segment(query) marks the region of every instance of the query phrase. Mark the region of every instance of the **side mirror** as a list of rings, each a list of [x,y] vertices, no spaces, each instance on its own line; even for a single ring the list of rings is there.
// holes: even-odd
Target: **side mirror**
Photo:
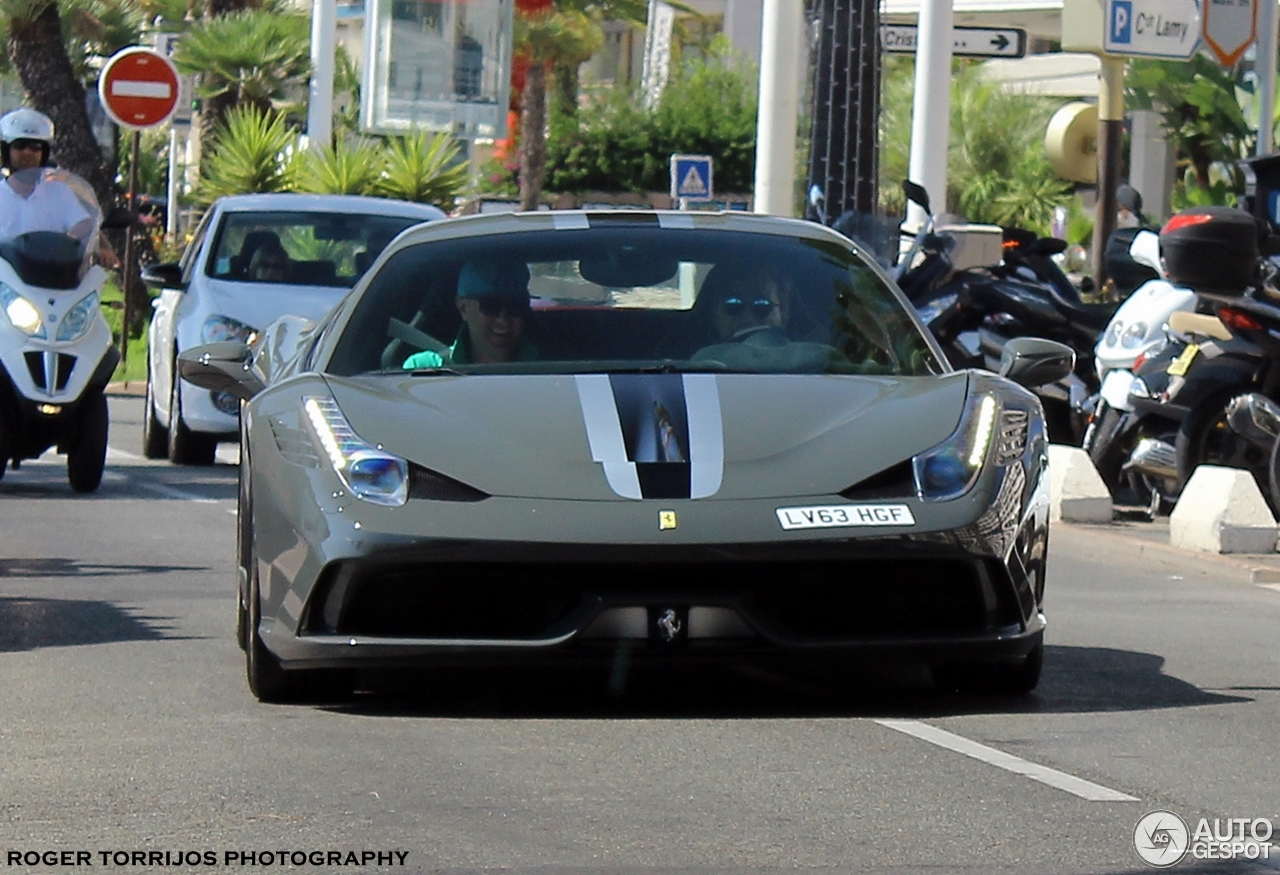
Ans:
[[[137,216],[132,210],[122,206],[117,206],[110,209],[105,216],[101,224],[101,228],[109,230],[116,230],[130,227],[137,223]]]
[[[141,271],[140,278],[149,287],[158,289],[169,288],[184,289],[185,287],[182,281],[182,271],[178,263],[160,263],[148,266]]]
[[[226,392],[247,401],[263,389],[263,383],[250,368],[251,349],[248,344],[237,341],[222,341],[194,347],[179,354],[177,366],[179,376],[198,386],[217,392]]]
[[[927,213],[931,213],[929,198],[927,191],[922,185],[909,180],[903,180],[903,190],[905,195],[908,200],[917,204]]]
[[[1060,380],[1072,373],[1075,365],[1075,352],[1064,344],[1039,338],[1020,337],[1009,340],[1002,351],[999,374],[1027,388],[1033,388]]]

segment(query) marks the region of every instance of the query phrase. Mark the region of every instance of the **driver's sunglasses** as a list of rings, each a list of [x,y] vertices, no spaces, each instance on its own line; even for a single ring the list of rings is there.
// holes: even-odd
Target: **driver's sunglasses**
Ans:
[[[778,304],[774,300],[767,298],[758,298],[748,301],[736,296],[731,296],[721,301],[721,310],[727,317],[736,318],[749,311],[752,317],[761,321],[768,318]]]
[[[504,312],[511,318],[523,318],[528,312],[531,307],[527,298],[515,298],[490,296],[477,298],[477,305],[481,314],[489,318],[497,318]]]
[[[37,151],[43,149],[44,143],[38,140],[30,139],[18,139],[10,143],[10,149],[22,151]]]

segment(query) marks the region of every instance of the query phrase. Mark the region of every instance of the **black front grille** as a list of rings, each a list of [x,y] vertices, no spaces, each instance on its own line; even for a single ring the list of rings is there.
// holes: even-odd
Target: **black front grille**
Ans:
[[[26,352],[24,356],[31,378],[34,384],[42,389],[46,387],[46,380],[43,354],[39,352]]]
[[[68,384],[77,361],[77,356],[62,353],[58,353],[54,361],[54,375],[53,391],[63,391]],[[24,354],[25,361],[34,384],[42,390],[48,390],[49,386],[45,366],[45,354],[37,351],[29,351]]]
[[[65,389],[69,381],[77,361],[77,357],[72,355],[59,353],[57,357],[55,386],[56,390],[60,391]]]
[[[978,634],[1018,623],[1021,615],[1010,580],[998,564],[966,559],[906,559],[660,563],[472,562],[426,562],[379,569],[342,564],[329,568],[312,597],[304,627],[307,632],[416,638],[541,640],[562,635],[586,622],[603,606],[705,605],[733,608],[766,638],[795,642],[853,642],[890,636],[926,638]]]

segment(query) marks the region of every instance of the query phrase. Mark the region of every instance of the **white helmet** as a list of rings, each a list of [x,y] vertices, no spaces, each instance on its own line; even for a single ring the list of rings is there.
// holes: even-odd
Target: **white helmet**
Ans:
[[[19,139],[31,139],[51,144],[54,139],[54,125],[49,117],[33,109],[24,107],[11,111],[0,118],[0,140],[7,144]]]

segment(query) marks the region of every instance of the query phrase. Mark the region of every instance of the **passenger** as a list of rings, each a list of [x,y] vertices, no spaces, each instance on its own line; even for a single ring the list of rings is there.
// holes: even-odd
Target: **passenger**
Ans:
[[[788,300],[781,283],[771,272],[758,266],[744,266],[734,269],[732,273],[717,277],[709,276],[704,293],[713,296],[712,322],[721,341],[741,340],[748,335],[770,329],[783,330],[787,324]]]
[[[248,271],[250,280],[283,282],[289,279],[292,269],[292,264],[287,254],[278,240],[269,239],[257,247],[250,260]]]
[[[523,335],[530,306],[528,287],[530,275],[526,264],[517,262],[472,261],[465,263],[460,272],[455,303],[464,323],[449,351],[449,362],[455,364],[484,364],[536,360],[539,354]],[[434,368],[446,364],[443,354],[430,350],[410,355],[403,365],[405,369]]]

